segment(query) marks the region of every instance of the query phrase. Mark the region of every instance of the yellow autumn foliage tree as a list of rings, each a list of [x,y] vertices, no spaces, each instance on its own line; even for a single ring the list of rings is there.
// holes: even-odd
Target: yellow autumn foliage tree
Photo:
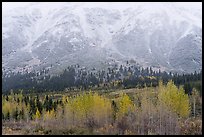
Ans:
[[[62,97],[62,103],[65,105],[67,103],[68,97],[64,95]]]
[[[41,116],[40,111],[39,113],[38,107],[36,111],[34,118],[35,116],[35,119],[39,119]]]
[[[119,108],[117,113],[116,114],[116,118],[119,119],[121,118],[130,111],[132,111],[134,108],[135,107],[133,102],[131,100],[127,94],[123,93],[122,92],[121,97],[118,102],[118,108]]]
[[[10,111],[12,107],[12,105],[9,101],[3,100],[2,101],[2,112],[5,117],[8,113],[12,113]]]
[[[186,117],[189,116],[190,110],[190,106],[189,99],[187,94],[185,94],[183,87],[181,87],[177,88],[174,84],[173,81],[169,81],[167,84],[167,86],[164,86],[160,80],[159,85],[159,93],[158,95],[159,103],[165,106],[166,106],[166,108],[173,112],[175,112],[178,116],[182,117]]]
[[[2,101],[2,112],[5,117],[8,113],[9,113],[11,117],[14,116],[16,108],[18,108],[19,104],[18,106],[17,102],[13,101],[14,100],[10,101],[6,101],[4,98]]]
[[[83,124],[81,123],[85,123],[90,119],[95,121],[98,124],[103,124],[107,122],[109,117],[111,117],[111,101],[102,96],[100,96],[96,93],[88,92],[90,93],[86,93],[79,95],[78,95],[74,98],[69,98],[66,107],[65,111],[70,120],[71,120],[75,123],[77,122]]]

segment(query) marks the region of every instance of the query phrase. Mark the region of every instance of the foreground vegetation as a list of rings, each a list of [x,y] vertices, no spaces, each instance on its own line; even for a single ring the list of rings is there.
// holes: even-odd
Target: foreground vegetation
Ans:
[[[130,89],[104,93],[100,92],[92,92],[94,91],[62,94],[57,94],[41,96],[37,95],[36,96],[10,93],[10,95],[2,95],[2,110],[3,134],[120,134],[153,135],[151,134],[160,135],[169,135],[180,134],[184,135],[189,134],[202,134],[202,98],[197,90],[193,89],[192,95],[185,94],[183,87],[176,87],[173,82],[169,81],[166,86],[160,81],[158,87],[146,87],[142,89]]]

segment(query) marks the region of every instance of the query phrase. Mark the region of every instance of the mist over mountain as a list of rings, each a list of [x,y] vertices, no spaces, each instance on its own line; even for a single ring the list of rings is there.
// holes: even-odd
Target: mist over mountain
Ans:
[[[161,70],[188,73],[201,70],[202,66],[202,8],[195,9],[183,7],[175,3],[99,3],[72,3],[68,2],[66,3],[49,4],[47,3],[31,3],[25,6],[13,8],[3,11],[2,20],[2,67],[2,71],[12,71],[16,72],[26,69],[30,71],[34,70],[38,70],[52,66],[52,70],[58,72],[70,65],[80,64],[82,66],[101,69],[111,64],[120,64],[129,60],[133,61],[144,67],[150,66]]]

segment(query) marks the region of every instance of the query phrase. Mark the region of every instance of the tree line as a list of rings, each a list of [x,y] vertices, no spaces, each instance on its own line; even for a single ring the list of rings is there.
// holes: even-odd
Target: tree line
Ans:
[[[27,72],[29,71],[15,73],[9,72],[11,73],[3,73],[2,78],[2,91],[5,93],[11,90],[16,91],[22,89],[26,92],[34,92],[54,91],[73,90],[77,90],[100,89],[105,89],[128,88],[144,88],[144,86],[151,87],[151,86],[155,87],[158,86],[158,82],[162,79],[166,84],[171,78],[177,86],[184,85],[185,93],[191,94],[192,88],[194,87],[201,91],[201,82],[202,72],[196,72],[189,74],[181,74],[169,72],[154,71],[151,67],[144,68],[136,65],[132,65],[127,63],[128,64],[117,66],[117,65],[110,67],[105,70],[88,69],[84,67],[80,67],[79,65],[72,65],[66,68],[61,74],[53,76],[54,75],[49,74],[49,69],[44,69],[38,72],[37,71]]]

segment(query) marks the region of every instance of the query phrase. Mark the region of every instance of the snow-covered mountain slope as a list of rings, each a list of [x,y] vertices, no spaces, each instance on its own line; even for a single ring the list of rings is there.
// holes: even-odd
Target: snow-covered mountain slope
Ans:
[[[144,67],[149,66],[163,70],[168,70],[183,72],[192,72],[200,70],[202,66],[202,14],[201,9],[195,9],[193,10],[179,6],[175,3],[99,3],[72,3],[69,2],[65,3],[50,4],[44,3],[32,3],[23,8],[16,8],[3,13],[2,22],[2,37],[3,69],[6,70],[18,71],[26,68],[31,70],[44,68],[53,65],[53,69],[58,70],[62,69],[69,65],[78,64],[85,66],[100,68],[105,67],[105,63],[113,60],[119,62],[132,59]]]

